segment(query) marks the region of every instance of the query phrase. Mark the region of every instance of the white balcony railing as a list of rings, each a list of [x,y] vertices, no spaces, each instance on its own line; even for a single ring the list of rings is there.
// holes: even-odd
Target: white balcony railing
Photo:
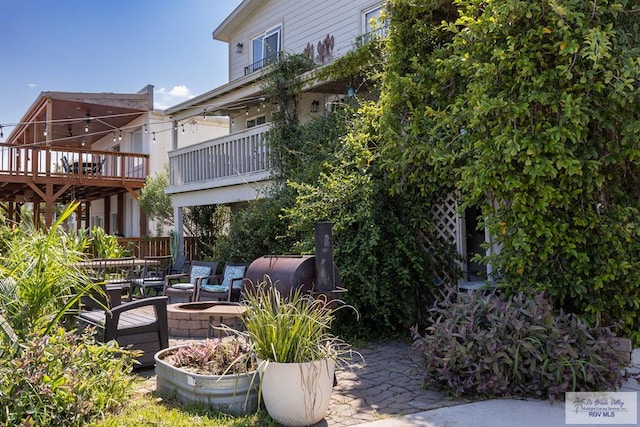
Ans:
[[[233,134],[185,147],[169,152],[169,165],[170,175],[169,179],[171,187],[186,186],[206,183],[207,185],[197,187],[215,188],[223,185],[233,179],[248,182],[265,179],[264,177],[270,168],[270,160],[265,138],[269,128],[269,124],[254,127],[245,131]]]

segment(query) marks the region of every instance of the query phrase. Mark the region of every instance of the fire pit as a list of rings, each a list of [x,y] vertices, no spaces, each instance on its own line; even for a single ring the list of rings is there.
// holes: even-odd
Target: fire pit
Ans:
[[[240,316],[246,311],[246,307],[235,303],[221,302],[210,301],[212,302],[196,302],[171,304],[167,306],[167,315],[169,335],[176,337],[201,338],[213,336],[214,327],[223,324],[236,329],[240,327],[239,322]]]

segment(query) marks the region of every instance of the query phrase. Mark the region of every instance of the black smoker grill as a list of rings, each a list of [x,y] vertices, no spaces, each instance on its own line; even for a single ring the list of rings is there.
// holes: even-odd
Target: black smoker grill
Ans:
[[[281,294],[288,295],[291,291],[299,289],[304,292],[312,292],[316,294],[325,294],[330,299],[335,299],[335,293],[342,292],[340,276],[337,267],[333,261],[332,246],[332,232],[330,223],[316,223],[315,228],[315,255],[267,255],[254,260],[248,267],[245,273],[245,286],[249,292],[255,285],[265,281],[272,283]]]

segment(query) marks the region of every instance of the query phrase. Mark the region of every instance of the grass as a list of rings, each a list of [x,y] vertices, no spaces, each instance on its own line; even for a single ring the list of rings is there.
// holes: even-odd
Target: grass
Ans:
[[[151,393],[137,390],[124,408],[117,414],[110,415],[99,421],[91,424],[91,427],[137,427],[141,426],[192,427],[260,427],[277,426],[265,411],[261,410],[254,414],[241,417],[234,417],[211,409],[203,405],[182,404],[171,396],[161,396],[155,392]]]

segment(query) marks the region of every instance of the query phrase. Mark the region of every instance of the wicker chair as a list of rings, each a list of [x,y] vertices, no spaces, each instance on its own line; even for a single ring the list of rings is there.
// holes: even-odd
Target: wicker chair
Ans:
[[[169,297],[169,303],[190,302],[194,301],[196,295],[196,291],[202,283],[207,283],[207,281],[215,278],[218,261],[200,261],[196,260],[191,262],[186,273],[178,274],[170,274],[165,277],[165,281],[162,294]]]

